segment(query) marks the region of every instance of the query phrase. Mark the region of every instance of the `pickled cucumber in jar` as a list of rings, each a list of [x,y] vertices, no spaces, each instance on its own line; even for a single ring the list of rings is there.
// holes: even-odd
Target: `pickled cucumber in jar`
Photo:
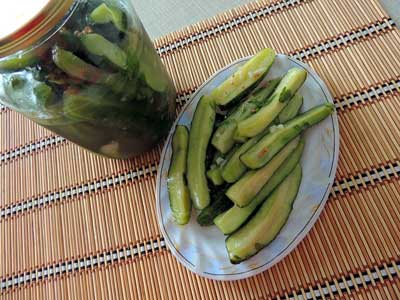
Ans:
[[[91,151],[111,158],[124,159],[134,156],[149,150],[156,145],[168,132],[175,114],[175,88],[140,21],[132,8],[129,0],[80,0],[71,2],[67,11],[55,26],[48,28],[48,32],[31,45],[0,58],[0,101],[6,105],[52,131]]]

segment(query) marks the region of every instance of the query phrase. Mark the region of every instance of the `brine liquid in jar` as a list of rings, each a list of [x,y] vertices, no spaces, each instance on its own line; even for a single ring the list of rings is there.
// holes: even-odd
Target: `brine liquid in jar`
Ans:
[[[25,23],[22,29],[3,39],[0,45],[0,101],[5,105],[19,112],[35,122],[89,150],[108,157],[123,159],[137,155],[151,149],[167,134],[172,124],[175,112],[175,88],[129,0],[49,0],[43,9],[29,22]]]

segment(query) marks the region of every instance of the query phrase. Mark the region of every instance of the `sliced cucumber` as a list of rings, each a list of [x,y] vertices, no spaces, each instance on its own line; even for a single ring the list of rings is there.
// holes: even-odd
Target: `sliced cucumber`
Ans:
[[[294,97],[290,100],[288,104],[281,112],[278,117],[278,120],[279,124],[283,124],[291,120],[297,116],[298,115],[303,104],[303,98],[300,94],[296,93]]]
[[[207,175],[208,179],[210,179],[214,186],[219,186],[225,183],[225,182],[222,176],[222,169],[215,165],[212,165],[210,170],[207,171]]]
[[[31,66],[35,64],[39,61],[39,56],[34,52],[26,52],[28,53],[17,54],[5,57],[0,59],[0,72],[11,72],[24,69],[25,68],[29,66]]]
[[[222,172],[222,176],[227,183],[233,183],[240,179],[241,176],[246,172],[247,168],[245,164],[240,160],[241,155],[248,151],[252,147],[269,131],[268,127],[264,132],[248,140],[236,150],[233,156],[226,163],[224,167]],[[289,121],[297,116],[299,112],[303,102],[303,97],[297,93],[290,101],[289,103],[277,118],[276,122],[280,123]]]
[[[156,91],[161,93],[165,91],[169,84],[169,77],[167,72],[165,68],[155,50],[153,45],[147,36],[143,39],[143,43],[145,43],[144,50],[140,59],[140,69],[144,75],[147,83],[150,87]],[[143,33],[144,35],[147,33]]]
[[[252,147],[262,138],[262,134],[249,140],[245,143],[236,149],[232,150],[232,154],[222,169],[222,176],[225,181],[229,183],[234,183],[246,172],[247,168],[240,160],[241,155],[248,151]]]
[[[297,91],[303,84],[307,77],[307,73],[304,69],[293,68],[288,71],[276,89],[269,102],[252,116],[242,121],[238,125],[238,132],[240,136],[247,137],[253,137],[260,133],[272,123],[277,118],[280,113],[287,105]]]
[[[265,76],[271,67],[275,59],[276,54],[274,50],[268,48],[261,51],[248,61],[211,93],[211,97],[215,100],[218,105],[226,105],[239,99],[250,93],[252,89],[254,89]]]
[[[71,52],[63,49],[56,46],[53,50],[53,60],[56,66],[64,72],[72,77],[86,81],[92,83],[103,84],[111,88],[114,92],[119,93],[126,93],[126,87],[127,79],[123,76],[119,74],[109,73],[86,62]]]
[[[252,201],[245,207],[241,208],[237,206],[234,206],[227,211],[217,216],[214,220],[215,225],[225,234],[227,235],[232,233],[239,229],[248,219],[251,215],[263,202],[272,192],[294,169],[299,162],[301,158],[305,144],[304,139],[301,139],[297,147],[289,157],[278,169],[267,183]]]
[[[303,131],[325,119],[335,111],[335,106],[330,103],[326,103],[310,110],[302,114],[283,125],[279,125],[274,131],[267,134],[255,145],[243,155],[241,157],[242,162],[248,167],[252,169],[262,168],[266,164],[286,145],[292,140],[302,133]]]
[[[120,68],[126,70],[128,66],[127,63],[128,61],[126,53],[116,45],[112,43],[99,34],[85,34],[80,37],[80,39],[85,49],[85,50],[91,54],[99,56],[109,61]]]
[[[168,188],[171,211],[177,224],[184,225],[189,222],[191,213],[191,203],[188,188],[186,184],[187,157],[189,133],[185,126],[177,126],[172,142],[172,146],[173,152],[171,164],[168,175]]]
[[[237,129],[237,124],[241,121],[252,115],[259,107],[264,105],[264,103],[270,96],[274,91],[280,81],[280,77],[267,82],[255,92],[249,96],[247,100],[240,105],[224,122],[222,122],[215,132],[212,139],[212,145],[222,153],[226,153],[232,148],[235,143],[234,135]]]
[[[113,23],[115,27],[117,27],[120,31],[124,32],[126,30],[127,26],[127,18],[124,12],[120,9],[116,7],[112,6],[108,6],[108,5],[104,3],[100,5],[90,14],[89,19],[95,24],[100,24]]]
[[[191,198],[196,209],[203,209],[210,204],[210,197],[206,175],[206,159],[207,149],[212,133],[216,116],[215,103],[211,98],[206,96],[201,98],[197,106],[192,122],[189,139],[189,146],[187,163],[188,167],[187,176],[189,189]]]
[[[268,181],[272,177],[276,171],[291,154],[296,148],[298,144],[300,139],[297,138],[284,147],[270,162],[261,169],[248,171],[241,179],[229,188],[226,194],[238,207],[244,207],[248,205],[254,198]]]
[[[237,264],[247,259],[256,254],[274,240],[286,223],[292,210],[293,204],[296,198],[300,186],[302,175],[301,166],[298,164],[294,170],[265,201],[261,208],[257,213],[247,224],[227,238],[226,243],[226,247],[228,251],[230,260],[233,264]]]

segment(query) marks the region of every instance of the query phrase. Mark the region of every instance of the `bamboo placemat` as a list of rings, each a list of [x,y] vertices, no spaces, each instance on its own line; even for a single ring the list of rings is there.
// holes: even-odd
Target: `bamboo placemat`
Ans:
[[[341,151],[337,178],[325,210],[308,236],[287,258],[269,270],[253,278],[236,282],[216,282],[197,277],[178,264],[166,247],[157,225],[155,214],[155,178],[162,145],[148,153],[129,161],[114,161],[95,156],[4,107],[0,107],[0,292],[5,299],[53,298],[124,299],[139,298],[162,299],[400,299],[400,121],[400,34],[376,0],[287,0],[275,1],[263,0],[233,10],[159,39],[155,44],[177,87],[179,109],[202,82],[223,66],[239,58],[256,52],[264,47],[273,47],[279,52],[289,54],[310,64],[326,82],[335,98],[341,129]]]

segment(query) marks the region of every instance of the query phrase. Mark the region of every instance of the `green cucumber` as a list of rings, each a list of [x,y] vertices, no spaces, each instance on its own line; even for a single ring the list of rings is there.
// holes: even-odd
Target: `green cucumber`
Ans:
[[[185,178],[187,167],[187,158],[189,134],[186,127],[178,125],[175,131],[172,142],[172,158],[167,180],[170,205],[175,222],[180,225],[184,225],[189,222],[191,214],[191,204],[188,187],[187,187]]]
[[[39,61],[40,56],[36,53],[32,51],[31,51],[21,54],[17,54],[5,57],[0,59],[0,72],[12,72],[24,69],[25,68],[31,66],[35,64]]]
[[[200,214],[199,214],[197,218],[197,222],[202,226],[210,226],[214,224],[213,221],[215,217],[222,213],[231,208],[233,204],[232,203],[225,195],[223,190],[218,192],[215,198],[216,198],[211,204],[211,205],[202,210]]]
[[[113,43],[112,43],[99,34],[92,33],[90,34],[85,34],[80,37],[80,40],[85,50],[89,53],[106,59],[115,65],[124,70],[126,70],[128,66],[127,63],[128,61],[126,53],[123,50]]]
[[[294,97],[290,100],[287,106],[282,110],[277,119],[277,120],[279,124],[283,124],[291,120],[297,116],[298,115],[303,104],[303,98],[300,94],[296,93]]]
[[[215,156],[212,164],[210,168],[211,169],[207,171],[207,177],[211,180],[215,187],[223,184],[225,183],[224,177],[223,179],[222,173],[223,169],[226,164],[232,157],[235,153],[237,148],[239,147],[235,147],[225,158],[222,153],[218,152],[217,152]]]
[[[226,182],[231,183],[235,182],[247,171],[247,167],[242,163],[240,159],[241,155],[248,151],[252,147],[262,138],[262,135],[252,138],[238,148],[234,150],[232,155],[226,163],[222,169],[222,177]]]
[[[126,30],[127,26],[127,18],[124,12],[120,9],[116,7],[112,6],[108,6],[108,5],[104,3],[100,5],[94,10],[93,10],[89,17],[90,21],[94,23],[95,24],[103,24],[112,23],[119,30],[123,32]]]
[[[269,102],[256,113],[238,124],[238,135],[245,137],[253,137],[260,133],[272,123],[284,108],[285,108],[289,101],[303,84],[307,77],[307,73],[304,69],[293,68],[288,71],[276,89]]]
[[[142,43],[148,44],[143,47],[147,50],[143,52],[140,58],[140,71],[144,74],[147,84],[154,90],[161,93],[165,92],[168,86],[171,84],[169,76],[165,68],[156,52],[152,43],[146,35],[142,41]]]
[[[226,240],[226,246],[230,260],[233,264],[237,264],[255,255],[274,240],[286,223],[292,210],[294,202],[298,193],[302,177],[302,173],[301,166],[298,164],[293,171],[274,191],[266,200],[254,217],[240,229],[231,235]]]
[[[55,100],[55,93],[54,93],[52,88],[46,84],[42,82],[40,82],[34,87],[33,92],[36,97],[37,104],[42,108],[47,109],[48,109],[54,104]]]
[[[224,165],[226,161],[222,153],[218,152],[216,152],[209,170],[207,171],[207,175],[208,179],[212,182],[214,186],[219,186],[225,183],[224,179],[222,177],[222,169],[223,163]]]
[[[299,138],[294,140],[287,145],[266,165],[262,168],[257,170],[251,170],[246,173],[240,180],[230,187],[226,193],[227,197],[231,199],[238,207],[244,207],[248,205],[254,198],[274,174],[277,170],[291,154],[296,148],[299,143]]]
[[[225,181],[229,183],[233,183],[240,179],[241,176],[246,172],[247,168],[240,159],[241,155],[245,153],[261,139],[269,130],[269,128],[262,133],[252,138],[239,147],[232,156],[226,163],[222,171],[222,176]],[[296,94],[285,108],[280,114],[277,119],[277,122],[282,123],[290,120],[297,116],[299,112],[303,102],[303,98],[300,94]]]
[[[276,54],[274,50],[267,48],[258,53],[249,60],[232,75],[219,86],[213,90],[210,96],[214,99],[217,105],[226,105],[242,98],[254,89],[265,76],[268,72],[274,62]]]
[[[280,77],[267,82],[262,86],[255,92],[249,96],[247,100],[240,105],[227,119],[222,122],[215,132],[212,139],[212,145],[218,150],[222,153],[226,153],[235,145],[234,135],[236,131],[238,122],[245,119],[251,115],[268,99],[275,89],[280,81]]]
[[[210,169],[210,170],[207,171],[207,175],[208,179],[212,182],[214,186],[219,186],[225,183],[225,182],[222,176],[222,172],[221,168],[215,165],[212,165]]]
[[[302,133],[304,131],[314,125],[322,121],[335,111],[335,106],[330,103],[326,103],[310,110],[302,114],[283,125],[278,125],[275,130],[267,134],[255,145],[244,154],[241,157],[242,162],[250,169],[257,169],[262,167],[268,163],[276,154],[292,140]]]
[[[111,88],[116,93],[126,92],[126,78],[118,74],[109,73],[92,65],[87,63],[71,52],[65,50],[56,46],[53,49],[53,61],[57,67],[70,76],[79,79],[92,83],[103,84]]]
[[[81,91],[77,90],[65,90],[63,99],[64,107],[64,115],[73,120],[86,121],[95,121],[93,120],[101,121],[106,118],[122,115],[125,113],[124,110],[116,95],[106,88],[102,86],[93,85]],[[126,105],[122,105],[126,107]]]
[[[210,204],[210,197],[206,175],[206,158],[207,148],[213,131],[216,115],[216,109],[215,102],[210,98],[206,96],[203,96],[198,103],[192,122],[189,139],[189,146],[187,163],[188,167],[187,176],[189,189],[191,198],[196,209],[202,210]]]
[[[237,206],[234,206],[227,211],[217,216],[214,220],[215,225],[226,235],[228,235],[239,229],[248,219],[251,215],[263,202],[272,192],[294,169],[300,160],[303,152],[305,143],[304,139],[301,139],[297,147],[289,157],[277,170],[267,183],[250,203],[250,204],[245,207],[241,208]]]

